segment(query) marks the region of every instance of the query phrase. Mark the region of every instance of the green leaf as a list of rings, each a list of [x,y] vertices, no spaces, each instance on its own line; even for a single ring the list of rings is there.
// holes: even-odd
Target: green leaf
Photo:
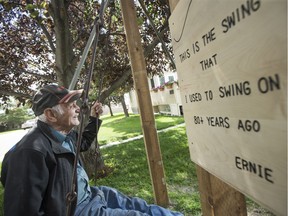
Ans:
[[[32,10],[36,8],[36,6],[32,4],[27,4],[26,7],[27,10]]]

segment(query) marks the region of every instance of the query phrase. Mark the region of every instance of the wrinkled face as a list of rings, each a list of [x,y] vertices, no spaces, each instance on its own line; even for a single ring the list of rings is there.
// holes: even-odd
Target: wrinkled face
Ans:
[[[75,126],[79,125],[79,123],[80,123],[78,118],[80,110],[79,106],[75,103],[77,102],[75,100],[74,102],[61,104],[62,110],[63,108],[63,113],[62,113],[59,115],[57,115],[57,121],[58,127],[59,127],[64,131],[69,131]]]

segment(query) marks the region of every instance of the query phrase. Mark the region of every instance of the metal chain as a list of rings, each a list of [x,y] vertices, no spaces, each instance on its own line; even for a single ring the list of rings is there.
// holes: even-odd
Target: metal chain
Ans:
[[[89,97],[88,96],[90,88],[90,85],[94,68],[94,65],[96,56],[96,52],[99,39],[100,30],[103,26],[103,20],[104,11],[108,5],[108,1],[101,1],[100,16],[96,18],[94,26],[96,31],[95,33],[95,37],[93,45],[92,59],[84,87],[84,92],[81,98],[82,100],[82,104],[80,108],[80,127],[79,127],[76,147],[75,157],[72,174],[71,190],[66,196],[66,204],[67,202],[66,214],[67,216],[71,216],[71,208],[72,203],[76,198],[77,200],[76,184],[77,178],[77,165],[79,158],[82,139],[82,136],[84,128],[84,122],[86,118],[89,114],[89,106],[88,102]]]

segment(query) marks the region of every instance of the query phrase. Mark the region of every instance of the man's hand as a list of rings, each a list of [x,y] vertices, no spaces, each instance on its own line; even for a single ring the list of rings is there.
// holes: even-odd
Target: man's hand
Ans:
[[[94,117],[98,117],[103,113],[102,104],[97,101],[92,105],[91,110],[91,111],[90,115]]]

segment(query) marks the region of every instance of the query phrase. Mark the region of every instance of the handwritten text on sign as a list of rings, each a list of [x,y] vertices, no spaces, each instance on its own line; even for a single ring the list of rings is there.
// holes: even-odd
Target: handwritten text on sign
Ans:
[[[287,56],[286,52],[287,42],[286,34],[287,28],[287,2],[283,0],[239,0],[235,1],[213,0],[180,1],[169,20],[183,106],[191,157],[193,161],[210,172],[270,209],[280,215],[286,215],[287,195],[287,135]]]

